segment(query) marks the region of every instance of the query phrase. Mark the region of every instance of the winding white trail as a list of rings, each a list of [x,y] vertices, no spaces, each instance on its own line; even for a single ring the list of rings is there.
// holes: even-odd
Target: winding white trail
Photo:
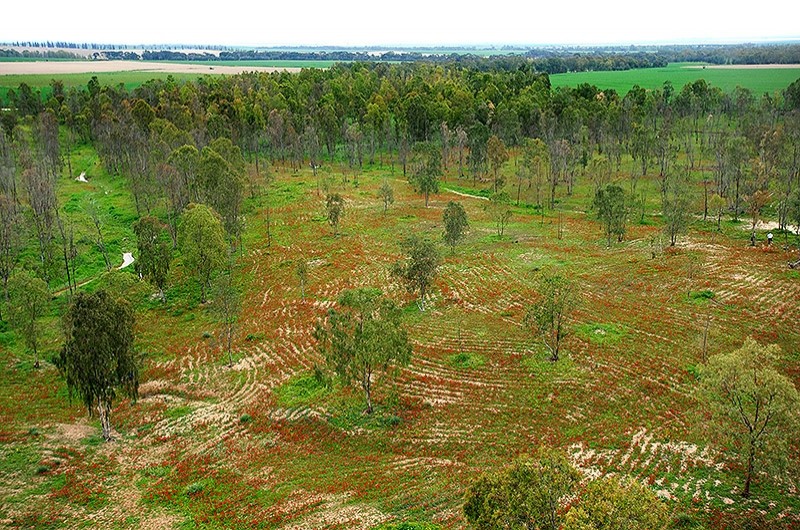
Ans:
[[[125,268],[132,264],[135,260],[131,252],[127,252],[123,254],[123,263],[118,267],[118,271]]]

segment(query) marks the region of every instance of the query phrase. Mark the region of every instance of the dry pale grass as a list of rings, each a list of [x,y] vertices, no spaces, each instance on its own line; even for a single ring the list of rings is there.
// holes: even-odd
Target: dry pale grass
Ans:
[[[92,73],[103,73],[135,71],[161,73],[212,74],[226,74],[233,75],[251,71],[268,72],[283,71],[298,72],[301,68],[282,67],[210,65],[206,63],[184,64],[134,61],[21,61],[19,62],[0,62],[0,75],[22,75],[35,74],[46,75]]]

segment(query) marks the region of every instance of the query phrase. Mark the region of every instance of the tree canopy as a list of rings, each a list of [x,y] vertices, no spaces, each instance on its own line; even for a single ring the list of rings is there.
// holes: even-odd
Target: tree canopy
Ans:
[[[558,530],[563,522],[563,506],[578,486],[580,474],[563,454],[552,449],[540,448],[533,457],[523,457],[516,460],[509,467],[495,473],[484,474],[472,483],[467,492],[463,510],[468,522],[477,530],[493,530],[498,528]]]
[[[406,253],[406,258],[395,263],[392,273],[403,282],[409,292],[418,294],[418,303],[420,310],[425,311],[425,298],[437,274],[441,258],[433,242],[413,234],[401,242],[401,247]]]
[[[183,255],[185,267],[194,274],[200,283],[201,291],[201,302],[205,303],[207,290],[210,285],[212,276],[224,267],[227,260],[227,247],[221,220],[216,212],[208,206],[201,204],[190,204],[183,213],[179,229],[179,242]]]
[[[338,299],[339,309],[330,309],[325,321],[318,322],[314,334],[317,341],[317,347],[331,369],[345,382],[358,384],[364,392],[368,414],[373,412],[372,392],[376,377],[388,371],[394,366],[406,366],[410,361],[412,350],[407,334],[401,323],[402,312],[392,301],[383,297],[380,290],[371,288],[362,288],[344,291]]]
[[[138,396],[139,374],[139,364],[134,348],[134,312],[126,302],[112,297],[105,291],[100,290],[92,294],[77,293],[64,316],[65,343],[57,361],[58,368],[65,377],[70,394],[77,394],[91,416],[97,410],[101,422],[103,439],[111,440],[110,410],[118,391],[135,400]]]
[[[762,346],[749,337],[740,348],[731,352],[711,356],[706,366],[702,368],[699,394],[713,416],[716,434],[729,442],[744,470],[744,484],[741,492],[744,497],[749,497],[752,482],[759,470],[779,464],[786,458],[787,444],[796,439],[800,418],[798,411],[800,404],[800,394],[790,379],[779,372],[775,367],[780,350],[776,345]]]

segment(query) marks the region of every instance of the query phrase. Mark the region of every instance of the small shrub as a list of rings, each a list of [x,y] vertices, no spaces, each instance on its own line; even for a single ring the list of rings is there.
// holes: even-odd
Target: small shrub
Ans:
[[[203,340],[204,339],[208,339],[213,337],[213,335],[212,333],[208,331],[204,331],[202,335]]]
[[[252,421],[252,417],[248,414],[242,414],[244,415],[240,416],[240,423],[245,424],[246,424]]]
[[[193,496],[198,494],[202,492],[205,486],[200,482],[196,482],[188,485],[187,486],[184,493],[188,496]]]
[[[448,359],[448,364],[456,368],[463,369],[474,369],[479,368],[486,363],[486,358],[481,355],[473,353],[462,352],[457,354],[451,355]]]
[[[40,475],[48,473],[50,471],[50,467],[46,465],[39,465],[36,469],[36,474]]]
[[[689,294],[689,298],[694,301],[701,302],[713,299],[715,295],[713,291],[706,289],[707,290],[695,291],[691,291]]]

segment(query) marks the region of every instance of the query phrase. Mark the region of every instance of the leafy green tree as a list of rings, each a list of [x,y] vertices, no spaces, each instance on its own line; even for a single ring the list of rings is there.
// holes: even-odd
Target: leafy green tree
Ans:
[[[425,297],[432,284],[437,273],[441,259],[435,245],[431,241],[412,235],[400,243],[407,256],[404,260],[395,263],[392,273],[403,282],[410,293],[419,293],[418,304],[421,311],[425,311]]]
[[[709,210],[713,213],[716,218],[717,222],[717,230],[720,231],[721,229],[721,220],[727,206],[727,202],[724,198],[717,194],[713,194],[708,201],[708,206]]]
[[[603,224],[608,246],[611,246],[613,236],[620,242],[624,237],[629,209],[625,192],[621,187],[614,185],[608,185],[603,188],[598,189],[595,195],[594,202],[594,206],[597,210],[598,217]]]
[[[622,480],[615,477],[605,477],[589,483],[576,504],[571,507],[564,518],[563,530],[663,530],[669,527],[671,521],[666,506],[651,489],[632,479]]]
[[[788,207],[787,217],[790,223],[794,225],[797,234],[800,234],[800,188],[797,188],[792,194],[789,200]]]
[[[137,237],[138,258],[134,263],[136,272],[159,289],[161,299],[165,300],[164,291],[169,273],[172,256],[172,243],[167,226],[158,219],[151,216],[146,216],[135,222],[132,228]]]
[[[206,303],[206,290],[210,286],[212,276],[226,265],[227,257],[227,249],[222,222],[218,214],[211,208],[202,204],[190,204],[183,213],[179,228],[179,242],[184,259],[184,267],[196,276],[201,286],[201,303]]]
[[[505,229],[512,216],[512,212],[510,202],[510,198],[507,192],[503,191],[498,193],[493,193],[489,199],[486,209],[494,221],[498,237],[503,237]]]
[[[111,441],[110,410],[119,391],[132,399],[138,398],[138,361],[133,349],[134,337],[134,312],[126,302],[111,297],[106,291],[101,290],[91,294],[77,293],[64,316],[64,325],[66,340],[57,362],[57,366],[65,378],[71,396],[76,392],[91,416],[96,408],[101,423],[103,439]]]
[[[220,326],[220,339],[229,359],[229,366],[233,366],[232,345],[236,331],[242,303],[241,294],[234,282],[232,272],[228,270],[227,274],[221,274],[215,278],[212,289],[212,300],[211,311]]]
[[[47,284],[42,280],[27,271],[23,270],[11,276],[8,282],[8,317],[9,323],[16,332],[21,335],[26,345],[34,353],[34,367],[39,368],[40,364],[38,352],[39,340],[41,334],[40,319],[45,315],[50,303],[50,294]]]
[[[503,187],[504,182],[499,173],[501,166],[509,159],[509,155],[505,145],[501,139],[497,135],[493,135],[488,139],[487,146],[487,156],[493,172],[493,192],[496,194]]]
[[[538,289],[541,299],[529,307],[524,318],[524,324],[540,336],[551,354],[550,361],[558,361],[561,343],[568,333],[567,322],[579,299],[579,295],[576,284],[571,280],[558,274],[545,274],[538,279]]]
[[[536,205],[541,207],[541,195],[542,189],[545,183],[547,171],[550,165],[548,146],[540,139],[525,139],[523,146],[523,152],[521,168],[525,177],[528,181],[528,188],[534,186],[536,197]],[[522,181],[518,180],[517,205],[520,199]]]
[[[788,451],[788,444],[797,439],[800,399],[800,395],[791,380],[776,369],[780,351],[777,345],[762,346],[749,337],[740,348],[731,352],[712,356],[701,372],[699,395],[711,412],[716,433],[730,444],[745,470],[742,496],[748,498],[754,476],[759,469],[782,463]]]
[[[483,475],[470,485],[463,510],[466,518],[472,527],[479,530],[512,529],[537,529],[556,530],[561,527],[563,506],[578,485],[581,475],[563,454],[551,449],[539,448],[535,456],[517,459],[511,466],[499,472]]]
[[[664,230],[665,234],[670,240],[670,246],[675,246],[678,236],[686,232],[690,219],[690,208],[692,199],[688,183],[685,179],[676,175],[670,175],[665,181],[665,190],[662,196],[662,217],[664,221]]]
[[[391,301],[383,297],[379,289],[361,288],[344,291],[338,300],[341,310],[330,309],[326,321],[318,321],[314,334],[318,344],[318,349],[330,368],[348,384],[357,383],[364,392],[367,405],[366,413],[373,413],[372,391],[377,375],[388,372],[392,366],[406,366],[410,361],[412,350],[407,334],[401,324],[402,311]]]
[[[233,161],[229,162],[225,157],[210,146],[205,147],[201,152],[197,172],[197,182],[200,192],[201,201],[210,206],[222,216],[226,233],[235,238],[240,235],[241,227],[241,219],[240,212],[244,194],[245,186],[243,161],[238,147],[230,145],[230,140],[223,142],[215,141],[215,146],[228,156],[233,157]]]
[[[445,242],[451,247],[451,252],[454,252],[457,244],[465,237],[466,233],[469,229],[467,215],[463,207],[460,203],[454,201],[450,201],[443,212],[444,233],[443,237]]]
[[[440,149],[431,143],[425,142],[414,144],[413,151],[413,167],[411,179],[411,183],[416,191],[423,194],[425,198],[425,206],[428,207],[429,201],[429,197],[431,193],[438,193],[439,189],[439,180],[442,174],[442,157]]]
[[[326,197],[326,212],[327,220],[334,230],[334,236],[338,234],[338,227],[341,220],[345,213],[345,199],[338,193],[329,193]]]
[[[392,186],[387,182],[389,181],[384,181],[381,185],[379,189],[378,196],[382,199],[384,210],[384,214],[387,212],[389,205],[393,204],[394,200],[394,192]]]

